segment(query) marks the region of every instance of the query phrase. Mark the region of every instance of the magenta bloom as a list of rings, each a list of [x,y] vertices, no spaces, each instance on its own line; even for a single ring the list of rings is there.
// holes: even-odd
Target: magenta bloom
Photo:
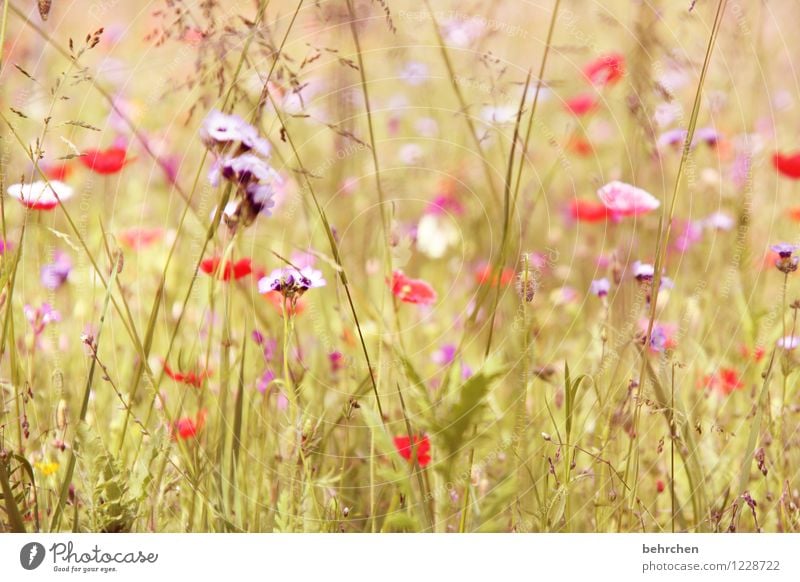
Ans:
[[[604,206],[611,211],[623,216],[633,216],[646,213],[659,208],[660,204],[659,200],[646,191],[629,184],[618,181],[612,181],[598,190],[597,194]]]
[[[43,266],[40,275],[41,283],[45,288],[53,290],[57,289],[65,283],[72,269],[72,263],[68,255],[60,251],[56,251],[53,263]]]
[[[590,285],[590,292],[600,298],[607,296],[610,290],[610,281],[606,278],[600,278],[602,279],[593,280]]]

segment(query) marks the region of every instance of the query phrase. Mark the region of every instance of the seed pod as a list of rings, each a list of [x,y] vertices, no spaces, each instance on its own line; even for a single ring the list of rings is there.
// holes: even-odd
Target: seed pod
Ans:
[[[51,7],[51,0],[38,0],[38,10],[41,18],[45,22],[48,18]]]
[[[67,404],[65,400],[61,399],[58,404],[56,414],[57,428],[61,431],[65,430],[67,423]]]

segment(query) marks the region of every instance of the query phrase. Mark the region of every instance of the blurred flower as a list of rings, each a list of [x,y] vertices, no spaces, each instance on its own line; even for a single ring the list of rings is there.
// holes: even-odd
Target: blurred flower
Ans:
[[[704,127],[696,129],[692,143],[693,147],[700,143],[703,143],[709,147],[713,147],[717,146],[720,140],[720,136],[716,129],[711,127]]]
[[[197,416],[195,418],[187,417],[183,417],[175,421],[173,428],[173,438],[185,440],[196,437],[197,435],[203,428],[207,417],[207,412],[205,409],[198,412]]]
[[[117,235],[122,244],[132,250],[137,251],[141,250],[150,246],[161,239],[164,234],[164,229],[157,227],[148,228],[142,227],[132,227],[122,231]]]
[[[580,222],[594,223],[605,222],[608,218],[613,216],[605,205],[601,202],[591,200],[579,199],[573,199],[570,204],[570,217]]]
[[[516,119],[518,111],[518,107],[510,104],[494,106],[486,106],[482,108],[480,115],[481,119],[486,123],[490,125],[509,125],[514,123]]]
[[[443,257],[449,248],[458,243],[460,236],[460,232],[453,222],[445,217],[432,213],[426,213],[421,218],[417,226],[416,239],[416,245],[418,250],[430,258],[435,259]]]
[[[54,262],[46,265],[41,268],[40,279],[43,286],[48,289],[55,290],[65,283],[72,269],[72,263],[68,255],[61,251],[54,252]]]
[[[103,175],[110,175],[120,172],[131,160],[126,159],[127,153],[126,148],[116,147],[111,147],[104,150],[90,149],[85,151],[79,158],[80,162],[86,167],[98,174]]]
[[[345,368],[346,362],[344,355],[338,351],[334,351],[328,354],[329,364],[330,362],[331,371],[335,373]]]
[[[716,372],[705,377],[703,382],[704,386],[710,390],[715,391],[726,396],[739,389],[744,388],[745,384],[740,379],[737,371],[730,368],[721,368]]]
[[[641,261],[634,261],[632,268],[633,274],[636,279],[640,281],[648,281],[653,279],[654,275],[654,266],[650,264],[639,262]]]
[[[679,149],[684,143],[688,134],[687,130],[679,128],[668,130],[660,135],[657,141],[657,145],[660,150],[671,148]]]
[[[692,221],[685,221],[683,228],[679,233],[673,242],[672,245],[675,250],[682,253],[686,252],[695,244],[701,241],[703,231],[700,223]]]
[[[59,164],[40,164],[40,169],[50,181],[56,180],[62,182],[69,179],[73,172],[73,166],[66,162]]]
[[[629,184],[618,181],[612,181],[601,188],[597,191],[597,195],[605,206],[610,210],[623,216],[633,216],[645,213],[660,207],[660,203],[656,198],[646,191]]]
[[[400,73],[400,78],[410,85],[415,87],[421,85],[427,81],[429,76],[429,67],[425,62],[411,61],[406,63]]]
[[[38,470],[45,476],[49,476],[56,473],[59,467],[59,462],[51,462],[37,461],[33,466]]]
[[[217,110],[212,110],[205,119],[200,131],[201,139],[206,146],[213,150],[224,150],[234,144],[239,144],[240,149],[246,152],[252,150],[266,157],[270,155],[271,150],[269,142],[258,135],[258,130],[239,116],[231,114],[225,114]]]
[[[759,362],[764,356],[766,352],[765,348],[761,346],[755,346],[752,350],[745,344],[740,345],[740,352],[743,358],[747,359],[751,359],[755,362]]]
[[[800,258],[792,255],[800,248],[799,246],[787,243],[781,243],[770,246],[770,249],[779,255],[775,265],[778,270],[786,274],[797,270]]]
[[[185,372],[175,372],[165,361],[163,365],[164,372],[167,376],[179,383],[189,385],[198,388],[202,387],[203,381],[213,375],[211,371],[207,369]]]
[[[777,345],[778,347],[788,351],[794,350],[800,343],[800,337],[796,336],[786,336],[777,340]]]
[[[25,183],[15,184],[8,187],[7,191],[10,196],[18,200],[25,206],[31,209],[38,210],[49,210],[54,208],[59,204],[59,198],[62,202],[67,200],[73,196],[74,192],[71,187],[57,180],[53,180],[48,183],[43,181],[38,181],[31,183]]]
[[[326,282],[321,272],[310,267],[305,267],[299,270],[293,267],[286,267],[273,270],[269,275],[259,279],[258,286],[259,293],[265,294],[272,291],[281,293],[284,297],[292,299],[300,297],[307,291],[312,288],[316,288],[325,286]]]
[[[795,180],[800,179],[800,152],[785,154],[777,152],[773,156],[773,165],[781,175],[790,179]]]
[[[431,449],[429,438],[426,434],[421,437],[414,434],[412,447],[412,440],[407,436],[398,436],[394,438],[394,444],[401,457],[413,462],[415,456],[420,467],[425,467],[431,462],[430,450]]]
[[[601,56],[590,62],[583,68],[583,73],[590,83],[596,86],[609,86],[617,83],[623,76],[625,72],[625,60],[624,55],[617,53],[610,53]]]
[[[26,319],[33,329],[34,335],[38,336],[43,332],[47,325],[61,321],[61,316],[59,312],[52,308],[50,304],[45,302],[39,308],[35,308],[28,304],[24,306],[23,311]]]
[[[514,269],[505,266],[501,271],[498,279],[498,274],[494,272],[494,267],[490,264],[485,264],[477,269],[475,276],[476,282],[480,285],[490,285],[493,287],[497,287],[499,278],[499,284],[504,287],[510,285],[516,276]]]
[[[567,99],[564,103],[565,108],[574,115],[578,116],[582,116],[591,112],[597,108],[598,104],[597,98],[593,94],[583,93]]]
[[[422,280],[409,278],[400,269],[393,272],[391,284],[392,293],[403,302],[408,303],[422,305],[430,305],[436,302],[437,298],[437,294],[431,285]]]
[[[265,394],[270,385],[275,379],[275,373],[271,370],[267,369],[261,376],[258,381],[256,388],[261,394]]]
[[[419,165],[423,158],[423,151],[420,145],[414,143],[410,143],[402,146],[399,151],[398,156],[401,162],[406,165],[412,166]]]
[[[431,360],[436,364],[442,366],[446,366],[450,364],[454,361],[456,354],[456,346],[453,344],[446,344],[433,353]]]
[[[215,276],[224,281],[228,281],[232,279],[238,280],[252,273],[251,258],[244,258],[232,264],[230,261],[225,261],[224,267],[220,268],[221,257],[213,257],[202,260],[200,267],[203,272],[209,275]]]
[[[705,227],[718,230],[729,231],[734,227],[735,223],[734,218],[723,212],[719,211],[710,215],[701,222]]]
[[[590,292],[600,298],[607,296],[610,290],[610,281],[606,278],[600,278],[602,279],[593,280],[590,285]]]

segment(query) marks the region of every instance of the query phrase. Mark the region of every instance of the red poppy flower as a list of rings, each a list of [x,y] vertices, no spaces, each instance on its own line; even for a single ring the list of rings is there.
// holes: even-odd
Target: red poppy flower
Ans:
[[[623,76],[625,72],[625,59],[623,55],[619,53],[611,53],[599,57],[586,65],[583,70],[585,76],[594,86],[607,86],[612,85],[619,81]]]
[[[150,228],[140,228],[134,227],[125,230],[119,233],[118,237],[122,244],[131,249],[137,251],[150,246],[161,239],[164,233],[163,229],[158,227]]]
[[[236,281],[252,273],[251,259],[244,258],[232,264],[227,260],[223,268],[219,269],[221,259],[217,256],[203,260],[201,263],[201,270],[207,274],[212,275],[216,274],[217,277],[224,281],[228,281],[233,277]]]
[[[587,93],[583,93],[570,98],[565,103],[566,109],[576,116],[581,116],[591,112],[598,106],[598,102],[595,96]]]
[[[177,382],[192,386],[197,388],[201,387],[205,379],[211,376],[211,371],[207,370],[196,371],[185,372],[187,373],[173,371],[168,364],[164,361],[164,371],[166,375]]]
[[[392,293],[402,301],[407,303],[423,305],[430,305],[436,302],[437,298],[437,294],[431,285],[422,280],[409,278],[400,270],[394,271],[391,285],[392,289]]]
[[[493,270],[491,265],[488,264],[483,267],[479,268],[475,275],[477,284],[489,284],[493,287],[497,287],[498,282],[498,278],[497,274],[493,274]],[[508,267],[502,269],[499,277],[500,285],[505,286],[509,285],[515,278],[515,271]]]
[[[723,368],[713,374],[707,375],[704,380],[704,386],[711,390],[715,390],[724,395],[729,395],[736,390],[744,387],[744,383],[739,378],[738,371],[728,368]]]
[[[570,204],[570,215],[573,219],[581,222],[594,223],[604,222],[611,216],[610,212],[602,202],[592,200],[578,199],[573,199]]]
[[[118,147],[111,147],[104,150],[89,149],[79,158],[82,164],[97,174],[106,175],[114,174],[120,172],[125,165],[131,161],[126,158],[127,154],[126,149]]]
[[[657,493],[663,493],[665,489],[665,485],[664,481],[660,479],[656,481],[656,489]]]
[[[594,152],[593,148],[590,142],[585,138],[578,136],[572,136],[569,140],[566,145],[567,150],[581,157],[588,157]]]
[[[800,179],[800,152],[789,154],[783,154],[777,151],[773,156],[773,164],[779,173],[788,178],[795,180]]]
[[[763,358],[766,352],[765,348],[761,346],[755,346],[752,350],[745,344],[740,345],[740,353],[744,359],[751,359],[756,363],[760,362]]]
[[[414,434],[413,441],[413,448],[411,444],[411,439],[407,436],[398,436],[394,438],[394,444],[401,457],[410,461],[413,461],[412,453],[416,452],[416,458],[420,467],[425,467],[431,462],[430,449],[430,442],[427,434],[420,437]]]
[[[183,417],[175,421],[173,428],[173,438],[179,438],[184,440],[196,437],[203,427],[207,416],[207,410],[201,410],[195,418],[187,417]]]
[[[64,182],[67,181],[73,172],[73,166],[67,163],[62,164],[46,165],[41,168],[45,176],[50,180],[55,180]]]

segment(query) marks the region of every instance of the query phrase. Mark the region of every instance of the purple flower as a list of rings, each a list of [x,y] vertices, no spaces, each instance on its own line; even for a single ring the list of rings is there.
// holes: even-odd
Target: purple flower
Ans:
[[[663,149],[667,147],[677,147],[683,144],[687,135],[687,131],[679,128],[666,131],[661,134],[658,139],[657,142],[659,149]]]
[[[787,337],[780,338],[777,342],[777,346],[788,351],[794,350],[796,348],[800,345],[800,337],[796,336],[785,336]]]
[[[734,227],[735,223],[734,219],[729,215],[723,212],[718,211],[710,215],[703,221],[703,225],[707,228],[717,229],[718,230],[729,231]]]
[[[716,146],[720,138],[719,134],[713,127],[705,127],[699,128],[695,131],[692,147],[699,143],[705,143],[707,146],[712,147]]]
[[[604,277],[604,278],[593,280],[590,285],[590,292],[600,298],[607,296],[610,290],[610,283],[608,279]]]
[[[56,251],[54,255],[54,262],[42,267],[40,277],[42,285],[48,289],[55,290],[65,283],[72,269],[72,263],[68,255],[60,251]]]
[[[239,143],[244,151],[253,150],[264,156],[270,156],[270,146],[268,141],[259,137],[257,129],[238,116],[225,114],[217,110],[212,110],[206,118],[200,131],[202,141],[210,148],[221,146],[223,148],[232,143]]]
[[[633,273],[635,278],[640,281],[645,281],[652,280],[654,273],[654,266],[650,264],[642,263],[639,261],[635,261],[633,265]]]
[[[794,252],[798,250],[799,246],[788,243],[778,243],[770,247],[772,251],[778,254],[782,258],[788,258],[792,256]]]
[[[278,291],[286,297],[293,297],[303,295],[308,289],[326,286],[326,282],[321,272],[310,267],[305,267],[299,270],[293,267],[286,267],[274,270],[268,275],[259,280],[258,285],[259,293],[265,294],[271,291]]]
[[[673,246],[678,252],[686,252],[696,243],[702,239],[702,229],[700,223],[691,221],[687,221],[683,230],[674,241]]]

